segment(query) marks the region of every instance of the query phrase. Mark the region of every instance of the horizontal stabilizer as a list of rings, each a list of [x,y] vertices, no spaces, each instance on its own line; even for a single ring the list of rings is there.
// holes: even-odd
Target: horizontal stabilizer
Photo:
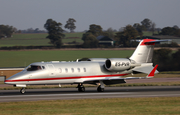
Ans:
[[[136,79],[143,79],[150,78],[154,77],[155,72],[158,66],[157,64],[146,77],[126,77],[125,80]]]
[[[144,43],[152,43],[163,42],[167,42],[172,40],[156,40],[154,41],[147,41]]]
[[[153,65],[152,63],[142,63],[141,66],[136,67],[132,69],[134,72],[137,72],[149,74],[153,68],[152,64]],[[156,69],[155,73],[159,73]]]
[[[148,75],[147,78],[151,78],[154,77],[154,74],[158,66],[157,64],[153,69]]]

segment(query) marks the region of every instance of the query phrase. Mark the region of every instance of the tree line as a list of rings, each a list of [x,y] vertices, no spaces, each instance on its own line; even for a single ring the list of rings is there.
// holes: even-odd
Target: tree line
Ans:
[[[136,37],[137,39],[138,35],[141,39],[143,36],[143,31],[150,31],[154,34],[155,30],[160,35],[168,35],[180,37],[180,30],[178,26],[168,27],[164,27],[163,29],[157,28],[155,22],[154,22],[147,18],[146,18],[139,23],[135,23],[132,25],[128,25],[124,27],[121,27],[119,31],[115,33],[115,32],[116,31],[111,28],[105,31],[100,25],[93,24],[89,25],[89,30],[88,30],[83,34],[82,39],[84,41],[82,47],[87,48],[94,48],[99,47],[97,37],[100,36],[106,36],[113,39],[115,42],[115,47],[121,46],[128,47],[133,47],[137,45],[137,43],[132,41],[136,41]],[[50,43],[54,45],[54,46],[58,48],[62,47],[62,40],[60,39],[64,38],[65,29],[64,31],[62,28],[62,23],[54,21],[53,19],[47,19],[46,24],[45,22],[44,27],[47,31],[49,35],[46,37],[50,39]],[[36,29],[30,28],[26,30],[21,31],[11,26],[6,25],[0,25],[0,38],[7,37],[11,37],[13,33],[18,31],[28,33],[36,33],[45,32],[43,31],[42,31],[37,28]],[[70,30],[70,32],[74,32],[74,31],[76,28],[75,24],[76,20],[72,18],[69,18],[66,23],[64,27]]]
[[[173,52],[171,49],[159,49],[154,51],[153,62],[156,66],[157,63],[159,65],[158,68],[159,71],[180,71],[180,49],[174,53]]]

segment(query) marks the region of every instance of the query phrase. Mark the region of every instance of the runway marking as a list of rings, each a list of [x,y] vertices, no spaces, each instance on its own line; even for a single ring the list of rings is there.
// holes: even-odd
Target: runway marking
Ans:
[[[40,96],[70,96],[75,95],[73,96],[84,95],[103,95],[101,94],[108,95],[113,95],[118,94],[116,95],[121,94],[133,94],[131,93],[76,93],[74,94],[52,94],[40,95],[36,94],[38,95],[23,95],[25,94],[20,95],[6,96],[0,96],[0,98],[7,97],[27,97]]]

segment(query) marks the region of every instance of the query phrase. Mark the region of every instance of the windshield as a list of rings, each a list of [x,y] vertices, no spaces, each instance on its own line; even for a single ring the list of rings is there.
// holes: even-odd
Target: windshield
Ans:
[[[29,71],[34,71],[41,70],[45,68],[43,65],[43,67],[36,65],[32,65],[28,66],[26,70]]]

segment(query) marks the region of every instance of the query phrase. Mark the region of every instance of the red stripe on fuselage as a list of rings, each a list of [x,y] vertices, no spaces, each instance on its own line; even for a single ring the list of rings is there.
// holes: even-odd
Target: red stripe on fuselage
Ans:
[[[69,77],[65,77],[51,78],[46,78],[32,79],[25,79],[11,80],[5,80],[5,82],[14,82],[29,81],[38,81],[53,80],[58,80],[73,79],[88,78],[104,77],[111,77],[124,76],[129,74],[114,74],[112,75],[103,75],[89,76],[83,76]]]

